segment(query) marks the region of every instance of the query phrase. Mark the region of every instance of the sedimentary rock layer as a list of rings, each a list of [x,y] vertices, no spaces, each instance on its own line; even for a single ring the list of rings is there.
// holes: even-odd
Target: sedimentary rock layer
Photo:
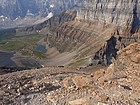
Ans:
[[[89,22],[95,22],[99,23],[99,22],[103,24],[110,24],[115,25],[115,29],[113,29],[119,33],[116,34],[126,34],[138,32],[138,30],[140,26],[140,0],[106,0],[85,0],[83,4],[78,10],[78,19],[81,20]]]

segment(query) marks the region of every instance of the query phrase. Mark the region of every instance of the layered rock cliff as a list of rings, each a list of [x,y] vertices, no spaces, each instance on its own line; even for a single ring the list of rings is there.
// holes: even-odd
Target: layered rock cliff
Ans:
[[[101,24],[105,26],[105,25],[109,24],[110,25],[115,26],[114,31],[118,33],[116,34],[128,34],[138,32],[138,30],[140,26],[140,1],[138,0],[104,0],[85,0],[85,1],[78,11],[78,16],[77,18],[82,21],[93,22],[101,23]]]
[[[66,11],[59,15],[55,16],[48,20],[40,24],[25,28],[17,29],[17,31],[20,35],[20,33],[25,34],[26,33],[31,34],[29,33],[48,34],[47,43],[51,47],[55,47],[60,53],[67,52],[74,52],[72,59],[73,58],[74,58],[69,65],[86,65],[90,63],[88,62],[92,62],[92,58],[94,60],[94,64],[102,64],[102,62],[105,64],[109,64],[113,61],[111,61],[112,57],[116,58],[117,51],[124,47],[125,47],[130,44],[139,40],[139,32],[140,24],[139,17],[140,19],[139,12],[139,1],[137,0],[130,1],[128,0],[122,1],[124,0],[114,1],[116,0],[106,1],[87,0],[83,2],[82,2],[75,8],[71,10]]]

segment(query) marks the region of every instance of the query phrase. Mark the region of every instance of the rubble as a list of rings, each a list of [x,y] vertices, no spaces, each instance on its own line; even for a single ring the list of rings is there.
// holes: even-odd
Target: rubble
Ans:
[[[0,104],[5,105],[9,104],[32,105],[88,105],[122,105],[120,104],[129,105],[140,105],[140,98],[139,100],[140,93],[140,66],[140,62],[136,62],[130,58],[135,54],[137,59],[139,59],[140,50],[138,50],[139,43],[135,43],[118,52],[118,59],[106,69],[104,68],[98,69],[94,69],[90,71],[88,67],[83,69],[72,68],[66,67],[62,68],[54,67],[45,67],[38,70],[23,71],[0,75]]]

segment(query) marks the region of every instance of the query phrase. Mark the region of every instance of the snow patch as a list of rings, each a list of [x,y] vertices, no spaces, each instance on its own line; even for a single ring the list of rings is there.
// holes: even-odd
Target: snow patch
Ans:
[[[48,18],[49,18],[53,17],[53,13],[51,12],[50,12],[47,17]]]
[[[0,18],[0,20],[4,21],[8,19],[8,17],[6,17],[3,15],[1,15]]]
[[[1,14],[0,18],[4,18],[3,14],[2,16]]]
[[[26,16],[34,16],[34,14],[30,12],[29,8],[26,14]]]
[[[18,17],[14,20],[14,21],[18,20]]]
[[[17,18],[14,20],[18,20],[18,16]]]
[[[16,17],[13,21],[16,21],[20,19],[20,16]]]
[[[54,4],[52,4],[51,3],[50,8],[54,8]]]

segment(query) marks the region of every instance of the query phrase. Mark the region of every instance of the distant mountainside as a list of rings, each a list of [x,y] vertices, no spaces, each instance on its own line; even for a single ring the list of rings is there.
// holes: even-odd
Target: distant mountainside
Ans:
[[[20,26],[26,26],[27,23],[27,26],[29,22],[33,23],[33,22],[38,20],[41,19],[44,17],[48,16],[50,17],[59,13],[59,12],[63,12],[63,11],[71,8],[77,5],[79,0],[0,0],[0,28],[8,28],[16,26],[19,26],[21,24],[25,24]],[[38,18],[40,17],[43,17],[42,18]],[[37,18],[38,15],[39,17]],[[25,18],[26,16],[26,20]]]
[[[73,0],[0,0],[0,15],[2,15],[12,19],[15,19],[20,16],[23,17],[25,17],[29,10],[32,14],[36,15],[41,14],[41,13],[45,15],[46,13],[46,15],[51,12],[56,13],[57,13],[64,10],[72,7],[76,4],[78,0],[77,1]]]

